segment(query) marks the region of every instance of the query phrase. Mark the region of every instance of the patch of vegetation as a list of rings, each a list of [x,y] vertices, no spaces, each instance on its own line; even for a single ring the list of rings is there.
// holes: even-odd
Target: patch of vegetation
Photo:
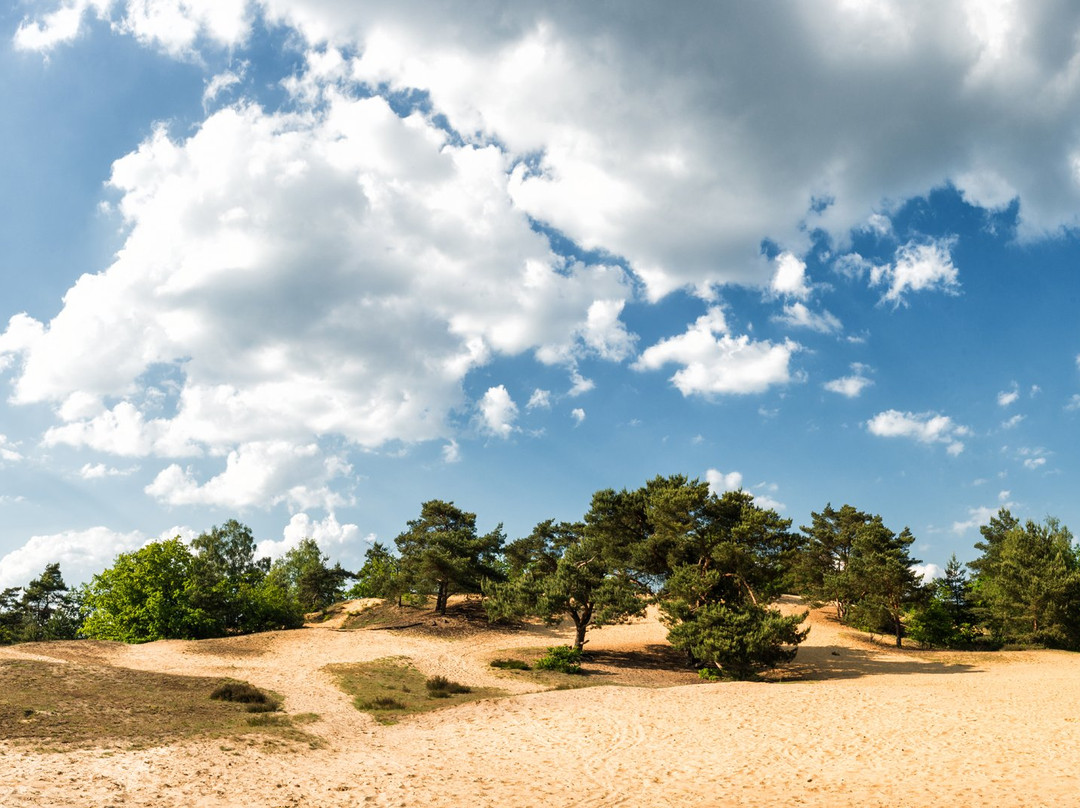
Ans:
[[[116,745],[141,748],[199,737],[226,738],[258,733],[293,742],[314,743],[315,739],[295,727],[285,714],[246,715],[244,703],[209,698],[222,681],[217,678],[173,675],[100,665],[14,660],[0,662],[0,726],[6,739],[58,749]]]
[[[249,683],[235,680],[229,680],[218,686],[210,695],[210,699],[226,701],[244,704],[247,712],[254,713],[266,713],[275,712],[280,709],[280,702],[275,698]]]
[[[546,670],[575,675],[580,674],[582,670],[581,666],[582,650],[570,646],[552,646],[547,649],[547,653],[533,664],[539,670]]]
[[[472,688],[439,676],[427,678],[405,658],[397,657],[358,663],[330,665],[323,669],[335,677],[340,688],[353,697],[353,702],[357,709],[370,714],[380,723],[392,724],[404,716],[439,709],[445,706],[506,695],[505,691],[494,688]]]
[[[507,670],[527,671],[531,670],[531,666],[523,660],[511,658],[505,659],[498,659],[490,661],[490,666],[498,669]]]

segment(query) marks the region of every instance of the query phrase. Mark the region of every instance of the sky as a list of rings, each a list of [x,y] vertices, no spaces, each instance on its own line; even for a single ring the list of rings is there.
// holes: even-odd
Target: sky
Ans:
[[[1025,520],[1053,516],[1080,528],[1080,332],[1080,7],[1071,2],[828,0],[700,3],[299,0],[13,0],[0,8],[0,388],[0,587],[24,584],[54,560],[75,584],[152,539],[197,534],[234,517],[253,527],[263,553],[278,557],[307,536],[348,568],[358,568],[373,540],[389,545],[427,499],[449,500],[515,539],[546,518],[580,520],[595,490],[639,487],[655,475],[686,474],[720,491],[741,488],[800,527],[827,504],[851,504],[915,535],[914,553],[933,575],[951,557],[974,559],[979,526],[1003,506]]]

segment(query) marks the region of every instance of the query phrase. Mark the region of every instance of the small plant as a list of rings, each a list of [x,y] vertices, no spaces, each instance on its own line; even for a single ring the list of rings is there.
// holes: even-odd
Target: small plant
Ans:
[[[426,680],[425,685],[430,697],[437,698],[448,698],[455,694],[471,693],[471,688],[452,681],[442,676],[434,676]]]
[[[246,682],[234,681],[227,681],[218,686],[211,694],[211,699],[244,704],[247,712],[256,713],[264,713],[275,712],[280,708],[280,704],[273,698],[258,688]]]
[[[499,669],[527,671],[532,669],[525,661],[517,659],[497,659],[490,662],[490,666]]]
[[[541,670],[550,670],[568,674],[581,674],[581,668],[580,662],[582,655],[582,650],[568,646],[554,646],[547,648],[546,654],[534,663],[535,668]]]
[[[707,681],[718,681],[723,678],[717,669],[705,667],[698,670],[698,675],[700,679]]]
[[[363,709],[370,710],[402,710],[406,709],[406,705],[393,697],[384,696],[378,697],[369,701],[363,702]]]

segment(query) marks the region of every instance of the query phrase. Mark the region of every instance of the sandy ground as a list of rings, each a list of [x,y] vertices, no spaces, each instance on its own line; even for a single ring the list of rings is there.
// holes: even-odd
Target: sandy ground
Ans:
[[[488,661],[513,647],[535,647],[565,641],[569,632],[536,627],[519,633],[485,632],[454,641],[393,631],[339,631],[331,624],[301,630],[198,643],[173,641],[129,647],[98,643],[37,645],[1,649],[0,658],[39,657],[92,661],[162,672],[236,677],[282,693],[289,713],[317,713],[320,719],[304,728],[325,740],[324,748],[271,751],[264,746],[201,741],[133,751],[95,749],[42,754],[0,739],[0,807],[13,806],[453,806],[789,806],[1070,806],[1080,802],[1080,656],[1052,651],[981,655],[896,651],[852,635],[819,612],[812,615],[812,630],[785,682],[700,684],[684,673],[656,674],[650,682],[688,682],[670,687],[592,687],[578,690],[535,692],[535,686],[494,675]],[[382,726],[354,708],[322,669],[323,665],[406,655],[422,670],[474,685],[498,685],[517,693],[510,698],[477,702]],[[654,619],[593,632],[590,648],[618,653],[662,644],[665,631]]]

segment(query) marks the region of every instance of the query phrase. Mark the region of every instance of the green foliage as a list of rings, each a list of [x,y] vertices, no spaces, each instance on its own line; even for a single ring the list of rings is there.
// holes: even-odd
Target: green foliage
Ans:
[[[400,555],[401,587],[422,594],[435,594],[437,612],[445,614],[449,595],[458,592],[480,592],[484,581],[502,579],[496,560],[505,539],[501,525],[491,532],[482,536],[476,533],[476,514],[463,511],[450,502],[431,500],[422,504],[420,518],[407,522],[408,528],[394,540]]]
[[[983,554],[968,566],[975,572],[971,588],[972,598],[996,640],[1002,643],[1034,643],[1080,651],[1080,557],[1069,530],[1050,516],[1042,524],[1029,520],[1023,525],[1004,507],[987,525],[980,528],[983,540],[975,545]]]
[[[987,642],[975,625],[974,611],[970,603],[970,587],[965,571],[954,554],[947,564],[944,577],[932,582],[929,599],[913,608],[906,618],[907,631],[912,638],[924,646],[931,647],[960,649],[986,647]]]
[[[401,568],[400,560],[396,557],[381,543],[377,542],[365,552],[365,564],[356,574],[356,582],[347,594],[353,598],[381,598],[400,601],[405,593],[405,583]]]
[[[169,638],[194,639],[212,635],[214,619],[197,605],[196,583],[193,577],[194,557],[179,537],[165,541],[153,542],[134,552],[118,555],[112,567],[94,576],[86,591],[85,602],[88,614],[82,632],[90,638],[138,643]]]
[[[354,576],[336,563],[332,568],[327,565],[328,559],[312,538],[305,538],[295,547],[289,550],[284,557],[273,564],[267,577],[272,584],[285,591],[301,613],[311,612],[326,608],[342,598],[345,581]]]
[[[840,622],[873,630],[888,630],[895,635],[897,647],[901,645],[904,631],[903,616],[911,606],[925,599],[926,593],[912,567],[920,562],[909,554],[914,537],[907,528],[896,535],[885,526],[880,516],[867,514],[845,504],[838,512],[827,504],[821,513],[812,513],[812,526],[801,528],[807,535],[799,577],[804,592],[812,599],[835,604]]]
[[[429,678],[425,682],[425,687],[429,695],[434,698],[447,698],[453,695],[472,693],[472,688],[453,681],[443,676],[434,676]]]
[[[539,670],[547,670],[570,674],[581,674],[581,668],[580,664],[583,653],[580,648],[565,645],[546,648],[546,654],[534,663],[534,667]]]
[[[669,633],[669,640],[673,646],[687,652],[695,660],[712,664],[722,675],[738,679],[752,678],[759,669],[773,667],[792,660],[797,653],[797,645],[805,639],[808,631],[799,629],[807,614],[784,616],[777,610],[750,604],[742,604],[734,607],[723,603],[710,603],[697,610],[693,620],[674,624]]]
[[[594,495],[593,506],[583,523],[555,523],[552,519],[539,523],[530,536],[508,545],[506,552],[510,577],[507,582],[487,586],[485,606],[490,619],[519,619],[526,616],[536,616],[555,624],[568,615],[575,625],[575,649],[582,649],[588,628],[625,621],[644,612],[646,587],[634,577],[630,568],[633,535],[626,534],[622,528],[635,503],[627,492],[602,491]]]
[[[82,622],[82,610],[81,593],[69,589],[63,580],[59,563],[49,563],[39,577],[31,581],[23,588],[15,587],[0,591],[0,644],[77,638]]]
[[[512,659],[497,659],[490,662],[490,666],[498,669],[528,671],[531,667],[524,660]]]
[[[211,693],[210,698],[214,700],[220,700],[244,704],[247,712],[256,713],[274,712],[280,709],[280,702],[270,695],[249,683],[235,680],[229,680],[220,685]]]

